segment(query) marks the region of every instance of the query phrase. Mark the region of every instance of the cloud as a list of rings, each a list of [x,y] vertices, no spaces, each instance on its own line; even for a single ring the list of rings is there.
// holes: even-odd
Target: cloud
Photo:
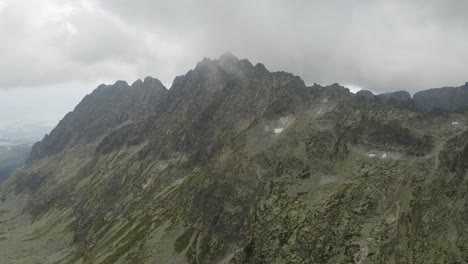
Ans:
[[[136,0],[132,1],[116,0],[44,0],[40,1],[14,0],[0,0],[0,31],[4,40],[0,42],[0,88],[12,88],[22,86],[37,86],[76,81],[82,82],[111,81],[119,79],[132,80],[150,75],[160,79],[169,86],[175,76],[183,74],[205,56],[216,57],[228,50],[241,57],[266,64],[269,69],[289,71],[299,75],[309,84],[316,82],[324,84],[338,82],[379,92],[404,89],[412,92],[433,87],[461,85],[467,81],[468,51],[465,46],[468,40],[466,13],[468,1],[418,0],[413,1],[393,0],[310,1],[302,0],[282,1],[278,0],[198,1],[190,0],[164,1]]]

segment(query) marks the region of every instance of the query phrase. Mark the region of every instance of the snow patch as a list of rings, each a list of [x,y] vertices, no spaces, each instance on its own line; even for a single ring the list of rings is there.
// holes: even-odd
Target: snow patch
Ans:
[[[459,123],[458,121],[453,121],[452,124],[452,126],[456,126],[460,124]]]
[[[280,118],[277,120],[267,122],[264,129],[267,132],[272,132],[275,134],[279,134],[284,131],[283,130],[287,128],[293,123],[295,119],[294,116],[290,115],[288,116],[284,116]]]
[[[285,128],[276,128],[275,130],[274,128],[274,133],[277,134],[281,133],[284,129]]]
[[[378,150],[370,150],[371,152],[367,152],[368,150],[365,152],[361,152],[363,156],[364,154],[367,158],[380,159],[384,159],[397,160],[401,159],[403,155],[401,153],[389,151],[388,150],[384,151]]]

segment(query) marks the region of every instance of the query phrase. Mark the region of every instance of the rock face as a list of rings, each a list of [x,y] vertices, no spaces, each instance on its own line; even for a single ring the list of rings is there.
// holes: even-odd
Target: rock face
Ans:
[[[376,101],[376,95],[371,92],[372,91],[366,90],[361,90],[356,93],[356,97],[357,97],[364,101],[368,103],[372,103]]]
[[[421,91],[415,94],[413,98],[416,105],[421,108],[427,111],[438,110],[436,109],[444,110],[453,111],[462,109],[468,106],[468,82],[464,86],[458,87],[448,87],[444,88],[432,89]]]
[[[404,91],[397,91],[395,92],[385,93],[377,95],[377,99],[378,97],[383,103],[387,103],[391,101],[398,102],[407,102],[411,101],[411,96],[408,92]]]
[[[356,93],[357,98],[362,101],[368,103],[391,104],[399,106],[408,106],[412,101],[411,95],[408,92],[404,91],[399,91],[387,93],[383,93],[376,95],[374,95],[371,91],[367,90],[362,90]]]
[[[131,122],[152,114],[157,103],[164,98],[167,90],[159,80],[148,77],[142,82],[140,79],[130,86],[125,81],[119,81],[110,86],[102,85],[81,101],[74,110],[65,116],[54,130],[40,142],[33,146],[30,159],[35,160],[62,151],[67,147],[71,147],[78,144],[86,144],[95,140],[104,134],[124,123]]]
[[[307,87],[299,77],[283,72],[271,72],[262,64],[255,65],[226,53],[217,60],[205,59],[185,75],[176,78],[168,91],[156,80],[149,79],[129,86],[123,82],[101,87],[83,100],[72,113],[68,114],[51,134],[35,146],[31,161],[1,187],[0,218],[4,239],[0,238],[0,262],[23,263],[375,263],[465,263],[468,259],[468,208],[464,205],[468,192],[468,144],[467,113],[430,114],[389,101],[406,102],[407,96],[401,93],[386,96],[388,104],[363,102],[362,98],[371,98],[368,93],[357,97],[340,85]]]

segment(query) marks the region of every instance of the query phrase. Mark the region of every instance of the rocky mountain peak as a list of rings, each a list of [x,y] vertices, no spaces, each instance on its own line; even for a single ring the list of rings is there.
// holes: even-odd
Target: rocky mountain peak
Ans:
[[[218,60],[220,64],[221,65],[232,64],[236,64],[240,61],[238,57],[236,57],[233,53],[229,52],[225,52],[220,56]]]
[[[114,89],[125,89],[129,87],[130,87],[128,83],[127,82],[123,80],[118,80],[120,81],[116,81],[111,87]]]
[[[401,90],[399,91],[392,92],[379,94],[376,97],[380,99],[383,104],[387,103],[391,101],[398,103],[410,102],[411,100],[412,99],[410,94],[406,91]]]
[[[159,80],[149,77],[143,82],[139,79],[130,86],[126,81],[118,81],[111,85],[101,85],[90,94],[86,96],[75,108],[72,112],[68,113],[59,123],[55,129],[41,141],[34,145],[31,152],[30,159],[35,160],[59,152],[65,148],[80,144],[84,144],[94,140],[110,130],[116,128],[120,124],[140,119],[154,111],[154,107],[162,100],[167,92],[167,90]]]
[[[375,101],[375,94],[368,90],[361,90],[356,93],[356,95],[357,97],[369,103],[371,103]]]
[[[227,73],[232,74],[236,74],[242,71],[250,70],[253,66],[249,60],[245,59],[241,60],[233,54],[229,52],[223,54],[217,59],[213,59],[205,58],[200,62],[197,65],[194,70],[197,71],[207,72],[214,71],[221,69]]]
[[[411,105],[412,100],[411,95],[406,91],[401,90],[393,92],[377,94],[377,95],[368,90],[361,90],[356,93],[356,97],[360,100],[367,103],[390,104],[397,106],[403,107]]]

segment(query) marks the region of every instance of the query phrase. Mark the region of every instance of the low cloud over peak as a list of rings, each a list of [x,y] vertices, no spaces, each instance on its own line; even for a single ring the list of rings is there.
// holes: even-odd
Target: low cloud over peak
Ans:
[[[466,13],[468,3],[464,1],[421,0],[411,1],[317,1],[294,0],[290,1],[234,1],[158,1],[140,0],[132,1],[88,0],[74,1],[46,0],[38,2],[23,0],[0,0],[0,31],[4,39],[0,44],[0,88],[31,87],[70,82],[95,82],[99,80],[135,79],[148,75],[157,76],[168,87],[176,75],[183,74],[205,56],[215,58],[228,49],[240,57],[264,63],[272,70],[285,70],[301,76],[309,84],[316,82],[326,84],[337,82],[382,92],[405,89],[412,93],[432,87],[462,85],[468,78],[467,73],[468,51],[465,46],[468,40]]]

